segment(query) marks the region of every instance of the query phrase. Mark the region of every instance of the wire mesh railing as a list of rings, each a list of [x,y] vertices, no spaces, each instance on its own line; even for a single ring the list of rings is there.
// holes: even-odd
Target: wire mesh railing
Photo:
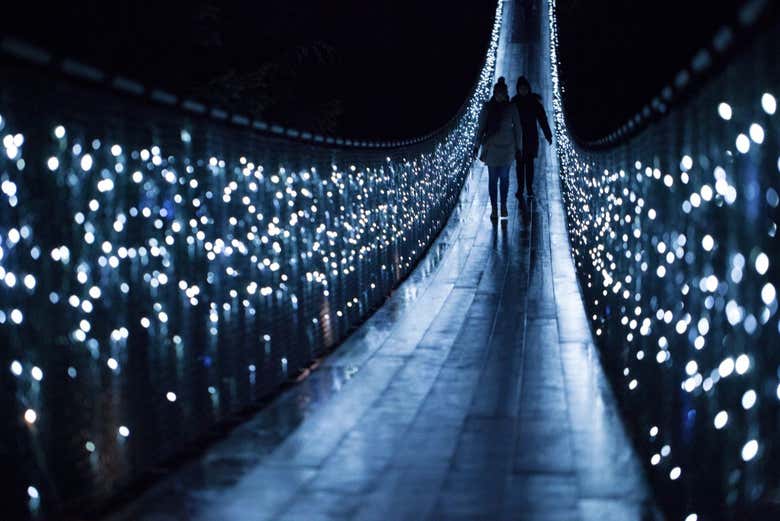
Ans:
[[[228,124],[164,103],[157,106],[23,65],[5,65],[0,91],[0,413],[3,461],[15,470],[2,508],[13,518],[46,518],[69,507],[98,504],[199,440],[233,414],[256,403],[341,340],[373,311],[413,268],[449,217],[473,160],[478,118],[493,79],[501,16],[500,2],[485,61],[474,89],[459,115],[437,133],[409,143],[359,143],[253,131],[251,122]]]
[[[780,199],[780,135],[776,97],[780,91],[780,30],[775,19],[763,19],[767,2],[748,2],[733,27],[726,27],[660,97],[615,133],[587,146],[574,142],[567,131],[558,72],[555,4],[551,1],[549,15],[554,91],[554,110],[562,189],[573,256],[595,337],[659,499],[671,519],[688,521],[741,518],[771,509],[778,484],[780,399],[780,328],[777,293],[780,281],[777,229]],[[679,103],[670,104],[695,76],[710,67],[711,77],[694,92],[686,92]],[[739,37],[744,43],[717,72],[711,72],[714,59]]]

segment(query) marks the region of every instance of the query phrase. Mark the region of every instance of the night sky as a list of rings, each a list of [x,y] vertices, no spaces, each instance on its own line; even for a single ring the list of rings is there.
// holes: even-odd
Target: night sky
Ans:
[[[482,65],[495,10],[494,0],[454,3],[449,0],[299,0],[288,2],[245,0],[220,1],[77,0],[42,6],[42,2],[15,3],[15,16],[0,19],[0,30],[17,34],[63,56],[74,57],[186,96],[192,96],[288,126],[346,136],[411,137],[429,132],[447,122],[466,99]]]
[[[156,1],[140,0],[77,0],[53,5],[38,1],[15,3],[0,21],[0,30],[30,40],[62,57],[71,57],[176,93],[291,127],[345,136],[388,138],[422,135],[449,121],[465,99],[481,66],[495,8],[495,0],[456,2],[449,0],[299,0],[294,2],[191,0]],[[586,139],[598,137],[616,128],[654,96],[736,10],[737,0],[634,1],[616,0],[559,0],[561,55],[566,107],[573,132]]]
[[[692,58],[698,50],[710,43],[717,30],[725,23],[734,21],[737,10],[744,2],[736,0],[559,0],[559,38],[562,80],[566,90],[564,100],[570,129],[578,138],[589,140],[604,136],[624,123],[662,90],[682,68],[689,66]]]

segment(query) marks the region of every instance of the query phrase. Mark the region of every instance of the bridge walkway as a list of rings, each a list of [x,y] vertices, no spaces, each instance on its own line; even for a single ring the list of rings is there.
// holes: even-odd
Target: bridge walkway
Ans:
[[[656,518],[643,473],[624,430],[592,340],[569,252],[554,154],[543,146],[536,181],[537,200],[522,206],[510,195],[510,217],[503,225],[493,226],[489,219],[486,168],[476,164],[467,181],[458,208],[426,258],[383,307],[304,380],[287,391],[195,461],[167,477],[108,520],[345,520],[446,519],[624,521]],[[506,1],[504,28],[498,58],[498,74],[506,76],[511,87],[519,74],[526,74],[542,92],[549,93],[549,53],[543,44],[544,29],[533,39],[521,30],[535,21],[518,17],[547,16],[523,3]]]

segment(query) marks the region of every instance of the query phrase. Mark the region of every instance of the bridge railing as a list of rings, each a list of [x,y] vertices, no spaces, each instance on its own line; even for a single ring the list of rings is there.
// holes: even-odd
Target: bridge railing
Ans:
[[[622,128],[594,143],[575,143],[567,130],[558,72],[556,7],[552,1],[549,16],[553,70],[555,120],[561,181],[572,251],[595,337],[658,497],[673,519],[691,521],[739,517],[776,505],[780,456],[780,328],[777,291],[780,286],[780,243],[777,239],[780,197],[780,127],[776,101],[780,91],[780,27],[763,17],[767,2],[748,2],[733,25],[725,27],[661,95]]]
[[[434,134],[409,142],[355,143],[277,129],[244,118],[152,104],[22,64],[5,64],[0,89],[0,421],[2,461],[15,469],[3,510],[13,518],[45,518],[65,508],[98,504],[199,442],[232,415],[256,404],[331,348],[378,307],[421,258],[453,210],[474,157],[478,118],[493,79],[501,13],[500,2],[485,61],[468,102],[450,123]]]

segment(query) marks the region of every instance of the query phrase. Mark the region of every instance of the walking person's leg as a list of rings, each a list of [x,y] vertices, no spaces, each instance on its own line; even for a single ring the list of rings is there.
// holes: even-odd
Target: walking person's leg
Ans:
[[[523,157],[521,152],[517,151],[515,155],[515,166],[517,181],[517,190],[515,194],[516,198],[521,199],[523,194],[524,180],[524,172]]]
[[[509,187],[509,172],[511,168],[511,165],[501,166],[498,173],[500,189],[501,212],[500,216],[502,220],[508,218],[507,202]]]
[[[524,174],[526,185],[526,192],[529,197],[534,197],[533,183],[534,179],[534,165],[535,157],[526,157],[524,163]]]
[[[492,209],[491,214],[491,219],[494,220],[497,218],[497,192],[498,176],[499,172],[497,167],[488,166],[489,180],[489,195]]]

